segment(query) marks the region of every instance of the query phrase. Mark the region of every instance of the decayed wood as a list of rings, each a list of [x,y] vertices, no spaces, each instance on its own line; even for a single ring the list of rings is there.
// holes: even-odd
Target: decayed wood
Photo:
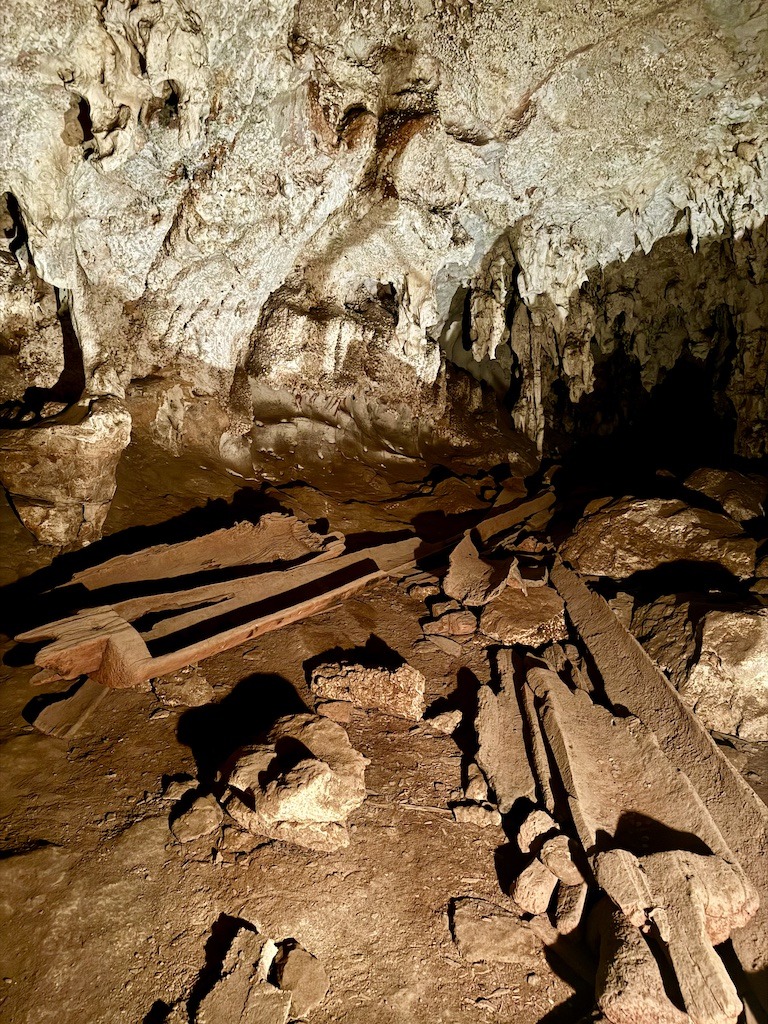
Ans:
[[[37,654],[36,665],[55,671],[60,679],[73,679],[84,673],[104,685],[119,688],[132,687],[190,664],[327,609],[340,600],[414,560],[424,547],[419,538],[411,537],[402,541],[385,544],[320,564],[312,562],[278,572],[256,578],[260,580],[258,596],[245,584],[229,600],[201,609],[193,622],[188,618],[170,620],[176,628],[160,635],[155,631],[148,644],[139,632],[112,608],[89,609],[74,616],[26,632],[17,638],[29,642],[54,639]]]
[[[337,534],[320,535],[311,531],[307,523],[293,516],[281,513],[268,513],[254,523],[247,521],[181,542],[153,546],[133,553],[118,556],[75,574],[70,582],[81,584],[93,591],[106,587],[153,580],[172,579],[214,569],[263,564],[279,561],[291,561],[308,555],[334,557],[343,552],[344,538]]]
[[[768,986],[765,975],[768,970],[768,810],[719,750],[709,735],[636,641],[617,620],[604,600],[590,591],[575,573],[559,562],[552,571],[552,581],[565,601],[568,614],[590,652],[601,675],[606,696],[614,706],[624,708],[637,717],[653,732],[670,763],[687,774],[729,846],[758,892],[761,906],[752,921],[733,935],[733,944],[746,973],[762,977],[754,989],[764,1006],[768,1006]]]

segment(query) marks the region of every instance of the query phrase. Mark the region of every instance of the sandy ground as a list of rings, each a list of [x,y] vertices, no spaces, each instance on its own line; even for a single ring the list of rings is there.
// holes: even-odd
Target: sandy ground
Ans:
[[[428,726],[357,710],[348,729],[351,741],[371,762],[366,774],[368,799],[351,818],[351,846],[335,854],[321,854],[282,843],[263,844],[230,824],[215,845],[210,837],[181,845],[168,829],[170,805],[162,796],[167,780],[187,774],[208,781],[218,760],[283,714],[312,704],[306,685],[305,662],[336,646],[352,648],[377,637],[427,675],[427,702],[463,706],[470,716],[476,683],[487,679],[487,651],[473,639],[456,662],[421,639],[419,620],[427,608],[388,581],[324,615],[269,635],[250,647],[219,655],[201,665],[216,700],[199,708],[167,708],[150,692],[110,692],[73,738],[44,736],[28,723],[38,692],[28,684],[33,672],[10,641],[3,646],[0,685],[2,807],[0,1019],[8,1024],[114,1024],[119,1021],[143,1024],[183,1020],[186,1002],[200,997],[239,919],[254,923],[275,939],[294,937],[321,960],[332,979],[330,997],[309,1017],[313,1024],[443,1024],[506,1021],[576,1020],[591,1005],[541,959],[537,971],[462,961],[451,938],[446,911],[452,898],[471,894],[511,907],[501,887],[507,870],[507,840],[500,828],[455,823],[447,806],[458,794],[471,750],[471,729],[449,738]],[[152,531],[136,528],[174,521],[179,535],[265,504],[244,482],[213,467],[131,447],[121,467],[118,493],[107,524],[108,532],[137,548],[156,539]],[[414,515],[396,496],[376,506],[324,497],[308,488],[297,488],[290,498],[344,532],[391,528]],[[2,583],[27,575],[50,560],[50,552],[34,547],[5,504],[0,510]]]

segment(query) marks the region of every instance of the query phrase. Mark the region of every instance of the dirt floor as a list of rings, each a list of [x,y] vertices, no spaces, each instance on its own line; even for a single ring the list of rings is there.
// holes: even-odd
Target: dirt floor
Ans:
[[[309,1017],[313,1024],[410,1024],[448,1022],[575,1020],[592,1005],[590,993],[578,993],[542,959],[536,972],[502,964],[471,964],[461,959],[449,933],[448,908],[453,897],[475,895],[506,907],[507,839],[501,829],[454,821],[449,801],[460,798],[473,743],[471,716],[476,686],[489,678],[488,653],[479,639],[470,640],[454,660],[423,639],[419,621],[428,609],[393,581],[386,581],[327,613],[268,635],[256,643],[211,658],[200,666],[216,697],[201,707],[169,707],[150,692],[110,691],[75,734],[67,739],[41,734],[29,721],[51,698],[30,686],[30,653],[6,640],[0,670],[2,806],[0,1019],[9,1024],[183,1021],[211,985],[228,941],[243,919],[277,940],[292,936],[321,960],[331,978],[331,994]],[[280,842],[267,843],[229,823],[219,838],[179,843],[169,829],[170,802],[162,794],[170,781],[189,777],[215,787],[215,768],[236,746],[255,738],[280,715],[313,706],[306,682],[306,662],[335,647],[352,648],[383,641],[427,676],[427,707],[462,707],[467,723],[453,736],[380,713],[355,710],[348,730],[351,743],[371,761],[366,773],[367,800],[350,818],[351,844],[338,853],[318,853]],[[181,538],[278,506],[327,521],[349,536],[392,530],[417,518],[438,533],[453,531],[465,512],[485,506],[488,481],[443,481],[438,503],[423,494],[407,498],[419,485],[372,488],[373,502],[349,501],[304,485],[269,494],[216,466],[132,445],[123,461],[104,542],[54,565],[86,564],[113,552]],[[4,502],[0,512],[2,578],[8,615],[24,612],[25,593],[7,585],[45,566],[52,553],[33,545]]]

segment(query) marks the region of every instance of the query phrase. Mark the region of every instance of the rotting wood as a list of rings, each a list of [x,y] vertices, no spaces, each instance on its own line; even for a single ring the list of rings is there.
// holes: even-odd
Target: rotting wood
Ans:
[[[682,703],[674,689],[637,642],[618,621],[604,600],[590,591],[578,576],[558,561],[552,570],[551,579],[566,603],[567,613],[590,653],[601,676],[605,695],[615,708],[623,708],[640,719],[653,733],[671,764],[687,774],[729,846],[758,892],[761,907],[746,927],[733,933],[732,942],[744,970],[755,978],[755,992],[764,1007],[768,1007],[768,810],[725,757],[693,713]]]

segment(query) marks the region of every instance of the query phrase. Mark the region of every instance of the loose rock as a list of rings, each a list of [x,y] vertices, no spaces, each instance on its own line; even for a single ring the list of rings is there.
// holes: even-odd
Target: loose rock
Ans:
[[[522,872],[513,883],[510,890],[510,896],[518,907],[524,912],[535,916],[543,913],[547,910],[553,894],[558,884],[558,879],[540,860],[534,859]]]
[[[549,587],[539,587],[530,589],[527,594],[520,590],[508,586],[502,594],[487,604],[481,616],[480,629],[485,635],[506,645],[519,644],[535,648],[554,640],[565,639],[568,635],[564,614],[563,602],[555,590]]]
[[[542,946],[541,941],[517,916],[490,902],[470,897],[454,899],[451,910],[451,928],[453,937],[461,956],[472,963],[495,962],[514,964],[529,968],[537,964]]]
[[[286,944],[281,948],[275,960],[275,976],[280,989],[291,994],[291,1016],[303,1018],[323,1002],[330,989],[330,980],[323,966],[317,958],[297,944]]]
[[[384,666],[371,667],[355,662],[337,662],[319,665],[312,670],[310,685],[313,692],[323,699],[335,701],[350,701],[359,707],[379,709],[388,713],[413,720],[421,720],[424,710],[424,695],[426,680],[420,672],[405,662],[395,669]]]
[[[213,796],[205,795],[195,799],[191,806],[176,817],[171,819],[170,827],[173,834],[179,842],[186,843],[210,835],[218,830],[221,825],[224,816],[221,808]]]
[[[764,477],[710,468],[702,468],[691,474],[685,481],[685,487],[705,495],[718,503],[729,516],[737,522],[744,523],[763,515],[763,504],[768,496],[768,481]]]

